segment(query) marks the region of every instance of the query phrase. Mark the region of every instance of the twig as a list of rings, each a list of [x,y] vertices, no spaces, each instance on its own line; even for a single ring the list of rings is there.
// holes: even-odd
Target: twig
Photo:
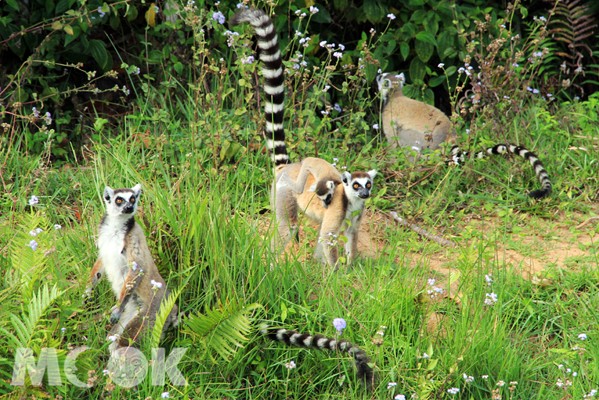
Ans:
[[[599,220],[599,216],[593,216],[579,224],[580,225],[577,225],[576,229],[580,229],[581,228],[592,222]]]
[[[401,225],[409,228],[417,233],[422,236],[428,239],[436,242],[443,246],[448,247],[455,247],[456,245],[455,243],[439,236],[430,233],[424,229],[412,223],[407,222],[406,220],[398,216],[396,212],[393,211],[389,213],[393,219]]]

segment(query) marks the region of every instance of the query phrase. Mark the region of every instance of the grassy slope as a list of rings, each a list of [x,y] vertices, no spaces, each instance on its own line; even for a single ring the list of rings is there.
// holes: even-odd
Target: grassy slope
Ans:
[[[577,228],[579,224],[597,213],[597,100],[590,106],[564,106],[556,117],[534,107],[513,122],[512,135],[529,137],[555,180],[555,193],[550,199],[536,203],[525,197],[523,188],[532,188],[530,168],[497,160],[469,164],[458,171],[433,160],[413,167],[367,136],[351,139],[352,132],[340,130],[347,140],[312,142],[322,158],[341,157],[340,164],[379,169],[383,173],[376,181],[377,196],[368,204],[376,219],[365,222],[377,250],[350,268],[333,272],[309,259],[315,232],[307,226],[302,233],[309,241],[298,246],[297,256],[277,258],[267,250],[273,215],[259,213],[268,206],[268,193],[272,174],[265,155],[252,147],[258,139],[247,117],[217,111],[198,119],[189,110],[183,123],[174,116],[176,107],[165,107],[160,115],[146,111],[124,121],[119,136],[94,145],[88,159],[79,167],[50,168],[39,160],[4,149],[1,154],[6,192],[2,196],[0,226],[1,327],[15,334],[11,314],[25,319],[32,294],[45,284],[56,285],[65,292],[35,322],[31,338],[22,341],[32,348],[86,346],[93,348],[78,360],[83,371],[92,369],[97,381],[91,390],[67,386],[17,389],[8,385],[16,341],[0,337],[1,389],[16,395],[43,393],[71,398],[84,392],[88,398],[158,398],[165,390],[174,398],[390,398],[397,394],[419,393],[420,398],[452,398],[446,390],[457,386],[460,398],[490,398],[496,390],[505,398],[538,399],[580,398],[599,386],[598,264],[596,221]],[[140,220],[169,287],[183,289],[178,304],[183,311],[194,312],[258,303],[263,307],[252,313],[254,331],[262,320],[285,327],[334,335],[333,318],[344,317],[349,324],[342,336],[363,346],[371,355],[380,381],[373,394],[368,394],[355,382],[352,362],[342,355],[286,348],[251,334],[247,343],[225,361],[204,341],[174,330],[162,344],[190,348],[180,367],[190,385],[186,387],[140,385],[136,390],[113,389],[101,372],[106,365],[108,314],[113,302],[108,285],[100,285],[93,307],[84,308],[81,298],[88,272],[96,256],[94,237],[103,210],[99,195],[106,183],[114,187],[132,186],[139,181],[144,187]],[[454,248],[443,248],[387,221],[381,214],[391,209],[459,244]],[[233,161],[214,156],[228,137],[244,145]],[[28,247],[30,230],[43,226],[36,253]],[[383,324],[386,328],[382,345],[375,345],[371,339]],[[498,302],[491,306],[484,305],[487,293],[496,293]],[[572,251],[561,257],[549,252],[559,246]],[[26,201],[35,193],[41,204],[29,208]],[[478,137],[494,136],[483,126]],[[292,359],[298,365],[294,370],[284,367]],[[57,222],[64,227],[57,232],[51,226]],[[475,377],[473,383],[466,383],[464,375]],[[585,342],[577,337],[582,333],[589,335]],[[194,120],[215,121],[196,125]],[[493,276],[489,286],[484,275]]]

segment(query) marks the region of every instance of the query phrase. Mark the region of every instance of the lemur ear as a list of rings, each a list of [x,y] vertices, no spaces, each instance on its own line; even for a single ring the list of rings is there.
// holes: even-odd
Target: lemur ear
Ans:
[[[377,174],[377,171],[373,169],[373,170],[368,171],[367,174],[371,177],[369,178],[374,179]]]
[[[105,186],[105,187],[103,195],[104,199],[106,202],[110,202],[110,200],[114,195],[114,190],[108,186]]]
[[[132,188],[131,189],[135,194],[137,198],[142,193],[142,189],[141,184],[138,183]]]
[[[342,178],[343,182],[345,185],[349,185],[349,184],[351,180],[351,175],[348,171],[344,171],[342,174]]]

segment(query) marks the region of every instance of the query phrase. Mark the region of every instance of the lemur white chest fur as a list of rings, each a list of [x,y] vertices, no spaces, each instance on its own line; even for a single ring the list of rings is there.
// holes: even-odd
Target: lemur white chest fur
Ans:
[[[120,216],[116,217],[106,215],[101,224],[97,244],[100,258],[104,266],[104,272],[111,285],[114,294],[118,297],[123,286],[124,280],[129,268],[125,250],[126,244],[126,235],[130,229],[130,225],[134,224],[133,217],[128,215],[124,219]]]

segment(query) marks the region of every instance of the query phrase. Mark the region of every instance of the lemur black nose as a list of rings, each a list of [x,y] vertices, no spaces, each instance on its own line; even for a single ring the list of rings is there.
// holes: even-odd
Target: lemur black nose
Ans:
[[[133,205],[128,205],[124,207],[123,210],[124,213],[129,214],[133,212],[134,210],[134,209]]]
[[[363,199],[365,199],[369,198],[370,193],[369,190],[363,189],[358,192],[358,196]]]

